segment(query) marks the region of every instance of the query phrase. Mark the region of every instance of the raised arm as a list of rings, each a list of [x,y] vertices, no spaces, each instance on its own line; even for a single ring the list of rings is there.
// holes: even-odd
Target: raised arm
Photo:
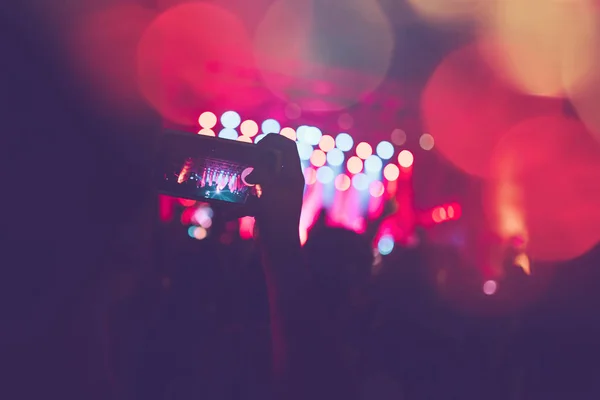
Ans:
[[[278,135],[268,135],[259,145],[275,147],[284,153],[282,175],[276,180],[261,179],[259,174],[253,177],[264,188],[257,217],[257,223],[269,296],[271,323],[274,374],[277,399],[286,400],[330,399],[337,398],[352,399],[351,377],[346,373],[335,335],[314,286],[314,282],[304,260],[299,237],[299,223],[304,185],[304,181],[295,143]]]

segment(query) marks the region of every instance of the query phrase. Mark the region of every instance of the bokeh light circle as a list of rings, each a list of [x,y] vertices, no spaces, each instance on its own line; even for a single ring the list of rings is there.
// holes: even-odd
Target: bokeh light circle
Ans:
[[[238,134],[236,130],[228,128],[223,128],[219,133],[218,137],[226,139],[234,140],[238,138]]]
[[[336,140],[335,139],[337,148],[345,152],[349,151],[353,148],[354,142],[352,138],[349,134],[345,133],[341,133],[337,135]]]
[[[457,50],[445,58],[430,78],[423,93],[421,105],[423,118],[426,129],[435,139],[436,150],[457,167],[470,174],[482,177],[489,177],[491,156],[495,147],[507,131],[519,122],[532,117],[560,112],[562,108],[562,102],[550,99],[531,97],[519,94],[498,77],[482,58],[477,45],[473,44]]]
[[[356,148],[356,152],[357,156],[364,160],[371,156],[373,153],[372,146],[365,142],[362,142],[358,144]]]
[[[236,15],[217,5],[204,2],[189,2],[172,7],[158,15],[146,29],[137,47],[137,80],[141,91],[146,99],[165,119],[186,126],[194,124],[197,120],[197,106],[211,100],[236,93],[236,106],[242,108],[254,106],[264,101],[264,96],[256,87],[255,82],[238,72],[253,65],[252,47],[250,38],[242,22]]]
[[[305,168],[303,172],[304,172],[305,184],[308,185],[312,185],[316,183],[317,177],[317,172],[314,168],[310,167],[306,167],[308,168]]]
[[[345,174],[339,174],[335,179],[335,188],[339,191],[345,191],[349,189],[351,185],[351,179]]]
[[[388,164],[384,169],[384,177],[389,181],[395,181],[399,178],[400,172],[399,167],[394,164]]]
[[[239,136],[236,140],[241,142],[248,143],[252,143],[252,138],[248,136]]]
[[[527,251],[532,259],[547,261],[559,261],[568,260],[583,254],[596,244],[600,238],[600,207],[600,145],[590,136],[582,123],[576,120],[557,115],[530,119],[514,127],[498,145],[492,157],[493,175],[489,181],[484,204],[498,234],[507,239],[516,236],[526,237]]]
[[[391,254],[394,248],[394,239],[393,237],[388,235],[384,235],[379,239],[378,244],[378,251],[379,251],[381,255],[387,255]]]
[[[364,163],[364,167],[367,172],[375,173],[380,172],[383,167],[383,164],[382,159],[375,155],[372,155],[366,159]]]
[[[385,192],[385,188],[382,182],[378,181],[373,181],[369,186],[369,192],[372,197],[378,198],[382,196],[383,196],[384,192]]]
[[[324,151],[324,152],[328,152],[334,148],[335,146],[335,141],[333,137],[329,135],[323,135],[320,140],[319,145],[320,149]]]
[[[363,162],[360,158],[356,156],[352,156],[348,161],[347,164],[347,168],[349,172],[353,174],[357,174],[361,172],[363,168]]]
[[[278,97],[299,105],[303,111],[327,111],[340,110],[358,102],[365,95],[376,89],[386,76],[391,62],[394,45],[394,37],[392,25],[378,3],[374,1],[346,2],[323,2],[278,0],[273,3],[256,29],[254,40],[254,55],[265,85]]]
[[[302,142],[297,142],[297,146],[300,159],[303,160],[309,160],[311,157],[313,153],[313,147],[310,145],[306,143]]]
[[[273,133],[278,134],[276,133],[280,133],[281,127],[280,123],[277,121],[273,119],[268,119],[262,122],[261,128],[262,132],[266,134]]]
[[[405,131],[401,129],[397,128],[392,131],[391,136],[391,141],[394,145],[399,146],[401,146],[405,144],[407,139],[407,135]]]
[[[339,166],[343,164],[344,162],[344,154],[340,149],[336,148],[333,149],[327,153],[327,161],[330,165],[335,166]]]
[[[322,133],[320,129],[316,127],[312,126],[306,129],[305,138],[306,142],[314,146],[318,145],[321,139],[322,135]]]
[[[367,190],[369,186],[369,179],[366,174],[360,173],[355,175],[352,178],[352,184],[355,189],[361,191]]]
[[[392,158],[394,154],[394,147],[391,143],[386,141],[382,141],[377,145],[376,150],[377,155],[381,158],[385,160],[388,160]]]
[[[414,162],[414,158],[413,154],[409,151],[408,150],[404,150],[399,153],[398,158],[398,162],[401,167],[408,168],[412,166]]]
[[[312,165],[316,166],[317,167],[322,167],[326,162],[326,155],[322,150],[318,149],[317,149],[313,151],[313,152],[310,159]]]
[[[202,128],[210,129],[214,128],[218,121],[217,120],[217,116],[213,113],[209,111],[205,111],[207,112],[204,112],[200,115],[198,120],[199,124]]]
[[[220,120],[224,128],[236,129],[240,124],[241,122],[241,118],[240,116],[237,112],[233,111],[227,111],[222,114]]]
[[[206,129],[201,129],[198,133],[199,135],[208,136],[212,136],[212,137],[216,136],[215,132],[211,129],[205,128]]]
[[[421,136],[419,140],[420,147],[424,150],[429,151],[433,149],[435,144],[435,142],[433,136],[429,134],[426,133],[422,135]]]
[[[483,290],[484,294],[490,296],[495,294],[497,290],[498,286],[496,281],[492,280],[489,280],[483,283]]]
[[[246,120],[241,124],[240,128],[241,134],[245,136],[252,137],[256,136],[258,133],[259,129],[258,125],[255,121],[251,120]]]
[[[328,166],[321,166],[317,171],[317,179],[320,183],[325,184],[327,184],[331,183],[334,179],[334,173],[332,169]]]
[[[286,128],[281,129],[280,134],[281,135],[288,138],[288,139],[293,140],[295,141],[297,138],[296,131],[292,128],[288,127],[284,127]]]

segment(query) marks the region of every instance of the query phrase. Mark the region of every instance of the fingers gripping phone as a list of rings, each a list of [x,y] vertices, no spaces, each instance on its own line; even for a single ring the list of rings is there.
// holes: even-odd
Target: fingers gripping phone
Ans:
[[[282,156],[278,151],[253,144],[177,131],[165,131],[159,142],[158,177],[158,191],[169,196],[196,200],[242,209],[248,215],[253,215],[253,208],[261,194],[260,186],[250,181],[249,176],[254,170],[259,170],[262,176],[275,176],[281,172]]]

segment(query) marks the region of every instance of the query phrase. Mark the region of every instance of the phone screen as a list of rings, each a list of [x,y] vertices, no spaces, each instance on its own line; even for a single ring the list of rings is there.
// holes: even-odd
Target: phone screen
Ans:
[[[240,204],[245,204],[249,196],[256,196],[256,186],[247,183],[245,178],[254,170],[252,166],[221,159],[202,157],[188,157],[184,159],[174,160],[170,163],[171,167],[168,171],[164,171],[164,182],[163,189],[173,196],[201,200],[215,200]]]
[[[171,196],[209,202],[213,201],[237,204],[245,204],[252,197],[259,197],[260,188],[247,182],[246,177],[257,167],[277,173],[277,153],[251,144],[217,138],[207,137],[184,133],[172,133],[165,136],[161,144],[160,170],[158,172],[160,192]]]

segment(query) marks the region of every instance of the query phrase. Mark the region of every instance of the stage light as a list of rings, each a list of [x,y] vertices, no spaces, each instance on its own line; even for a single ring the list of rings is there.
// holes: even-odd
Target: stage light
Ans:
[[[351,180],[348,176],[344,174],[339,174],[335,179],[335,188],[340,191],[345,191],[349,189],[351,185]]]
[[[368,172],[375,173],[380,172],[383,167],[383,163],[381,159],[377,156],[376,155],[372,155],[366,159],[364,165],[366,171]]]
[[[328,166],[321,166],[317,171],[316,176],[317,180],[323,184],[328,184],[332,182],[334,178],[334,173],[332,169]]]
[[[266,134],[261,134],[257,136],[256,136],[254,140],[255,145],[257,143],[258,143],[268,135]]]
[[[408,168],[412,166],[414,161],[414,157],[412,153],[411,152],[407,150],[402,150],[404,151],[401,151],[398,157],[398,162],[401,167]]]
[[[280,131],[280,135],[281,135],[288,138],[289,139],[295,141],[297,138],[296,132],[293,128],[287,127],[285,128],[284,128]]]
[[[348,161],[347,164],[347,168],[349,172],[353,174],[357,174],[361,172],[363,168],[363,162],[360,158],[356,156],[352,156]]]
[[[296,131],[297,136],[297,140],[301,142],[308,142],[307,139],[307,135],[309,128],[308,126],[304,125],[300,126],[299,126]]]
[[[335,141],[333,137],[329,135],[323,135],[320,140],[319,145],[320,149],[324,151],[324,152],[328,152],[332,150],[335,146]]]
[[[252,138],[251,138],[247,136],[239,136],[237,139],[237,141],[248,143],[252,143]]]
[[[313,167],[308,167],[304,169],[304,173],[305,183],[307,185],[313,185],[316,181],[316,171]]]
[[[309,144],[314,145],[318,145],[320,140],[321,140],[322,134],[321,130],[319,128],[315,127],[308,127],[307,131],[306,132],[306,140]]]
[[[194,235],[193,237],[198,240],[202,240],[206,238],[207,236],[207,231],[205,228],[201,227],[196,227],[194,230]]]
[[[216,136],[215,132],[212,129],[206,128],[202,129],[198,132],[199,135],[210,136],[215,137]]]
[[[218,136],[221,138],[227,139],[234,140],[238,138],[238,132],[233,129],[227,128],[225,128],[221,130]]]
[[[356,152],[357,156],[364,160],[371,156],[373,152],[372,148],[369,144],[365,142],[362,142],[357,145]]]
[[[317,149],[313,151],[313,152],[310,159],[312,165],[316,166],[317,167],[322,167],[326,162],[326,155],[322,150],[318,149]]]
[[[327,161],[330,165],[335,166],[339,166],[343,164],[344,160],[344,154],[340,149],[336,148],[333,149],[327,153]]]
[[[393,144],[397,146],[401,146],[405,144],[407,137],[406,132],[401,129],[396,129],[392,132],[391,136],[391,140]]]
[[[400,172],[398,167],[394,164],[389,164],[384,168],[384,172],[383,172],[385,179],[392,182],[397,180],[399,176]]]
[[[268,119],[263,122],[261,126],[262,132],[266,134],[275,133],[279,133],[281,129],[279,122],[273,119]]]
[[[381,255],[387,255],[391,254],[394,248],[394,240],[392,236],[386,235],[381,237],[378,243],[378,250]]]
[[[368,189],[369,185],[369,178],[365,175],[366,174],[360,173],[353,176],[352,181],[353,186],[356,190],[363,191]]]
[[[419,142],[422,149],[428,151],[432,149],[433,149],[435,143],[432,135],[425,133],[420,137]]]
[[[250,137],[253,137],[257,135],[259,130],[258,125],[255,121],[251,120],[247,120],[243,122],[242,123],[240,128],[242,135]]]
[[[202,128],[209,129],[213,129],[217,122],[217,118],[215,114],[207,111],[208,112],[203,112],[200,116],[198,120],[199,124]]]
[[[335,138],[337,148],[345,152],[351,150],[354,144],[352,138],[349,134],[345,133],[341,133],[337,135],[336,140]]]
[[[305,161],[310,159],[312,155],[313,151],[313,147],[310,145],[304,142],[297,142],[297,146],[299,154],[300,159]]]
[[[237,112],[233,111],[227,111],[221,115],[221,123],[223,127],[233,129],[237,128],[240,124],[241,122],[241,118],[239,114]]]
[[[394,153],[394,147],[391,143],[386,141],[382,141],[377,145],[376,150],[377,155],[382,159],[387,160],[391,159],[393,157]]]
[[[487,280],[483,285],[483,290],[484,294],[489,295],[487,296],[493,295],[496,293],[497,289],[497,282],[493,280]]]
[[[385,192],[385,188],[382,182],[378,181],[372,181],[369,187],[369,191],[371,196],[377,198],[381,197],[384,193]]]

